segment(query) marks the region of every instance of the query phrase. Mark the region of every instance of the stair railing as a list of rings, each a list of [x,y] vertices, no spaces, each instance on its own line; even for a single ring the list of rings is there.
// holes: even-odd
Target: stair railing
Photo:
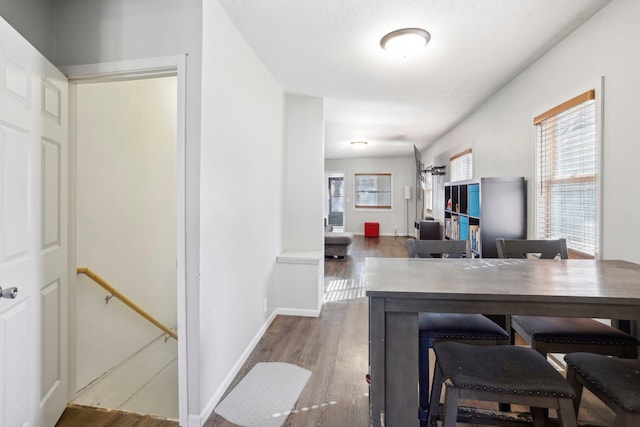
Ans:
[[[177,340],[178,338],[177,334],[152,316],[136,304],[114,287],[90,269],[85,267],[77,267],[77,274],[84,274],[111,294],[112,298],[114,296],[137,313],[171,337]],[[107,297],[107,302],[110,297]]]

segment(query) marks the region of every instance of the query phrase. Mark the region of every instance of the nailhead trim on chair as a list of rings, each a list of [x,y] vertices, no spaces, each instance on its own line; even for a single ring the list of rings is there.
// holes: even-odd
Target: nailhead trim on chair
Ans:
[[[621,401],[615,396],[609,393],[598,383],[593,380],[589,373],[584,371],[585,370],[580,369],[574,364],[568,361],[567,360],[567,364],[573,368],[576,372],[576,373],[580,375],[587,381],[597,389],[608,397],[612,401],[617,405],[624,409],[625,411],[630,412],[637,412],[637,408],[629,408],[625,407]]]
[[[575,394],[556,393],[544,392],[536,390],[524,390],[506,389],[483,386],[478,385],[460,384],[456,384],[456,387],[469,389],[472,390],[479,390],[495,392],[504,394],[507,393],[522,395],[538,396],[542,396],[549,397],[547,396],[566,398],[571,398],[575,397]]]
[[[484,334],[472,335],[450,334],[428,333],[421,333],[422,336],[430,338],[439,339],[465,340],[495,340],[497,339],[506,340],[510,338],[504,336],[498,335],[490,335]]]
[[[536,335],[535,338],[538,341],[554,343],[564,343],[581,344],[610,345],[621,345],[636,344],[628,340],[611,340],[589,339],[567,339],[549,338],[542,336]]]

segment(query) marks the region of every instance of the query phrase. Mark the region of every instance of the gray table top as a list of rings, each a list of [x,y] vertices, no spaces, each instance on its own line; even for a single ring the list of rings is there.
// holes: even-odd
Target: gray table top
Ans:
[[[415,259],[393,258],[366,258],[365,263],[365,274],[366,294],[370,297],[425,299],[445,299],[483,300],[489,298],[495,301],[526,301],[551,302],[591,303],[604,302],[637,305],[640,313],[640,265],[622,261],[564,260],[473,259]]]

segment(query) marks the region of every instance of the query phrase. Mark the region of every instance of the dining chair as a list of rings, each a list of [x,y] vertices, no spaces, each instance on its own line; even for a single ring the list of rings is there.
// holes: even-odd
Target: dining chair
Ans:
[[[567,379],[573,386],[576,391],[576,395],[574,399],[574,409],[577,418],[583,387],[585,387],[616,413],[615,427],[635,427],[640,426],[640,359],[623,359],[590,353],[570,353],[564,358],[567,363]]]
[[[545,356],[549,353],[560,353],[587,352],[622,357],[633,358],[637,357],[637,347],[640,343],[632,336],[616,328],[590,318],[512,315],[511,320],[511,328],[516,332],[534,349]],[[497,249],[499,258],[526,258],[531,254],[539,254],[539,259],[568,259],[568,252],[566,239],[547,240],[510,240],[499,238],[497,242]]]
[[[421,426],[426,426],[429,404],[429,392],[430,374],[429,351],[433,346],[435,342],[444,340],[488,345],[509,344],[509,334],[497,324],[488,318],[480,314],[442,313],[419,313],[418,317],[419,325],[419,400],[420,404],[419,415]],[[408,239],[407,244],[409,258],[471,258],[470,240],[422,240]]]
[[[441,392],[444,385],[445,391],[442,415],[442,427],[455,427],[457,418],[459,400],[486,401],[529,406],[534,426],[545,426],[545,417],[543,409],[552,408],[556,409],[558,422],[561,427],[576,427],[576,421],[573,400],[576,396],[574,389],[556,369],[542,356],[532,348],[516,346],[477,346],[454,342],[439,342],[434,344],[436,363],[430,402],[428,425],[434,426],[439,413]],[[502,425],[506,420],[502,415],[499,422],[483,421],[483,424],[495,424]],[[528,416],[518,413],[518,419],[521,423]]]

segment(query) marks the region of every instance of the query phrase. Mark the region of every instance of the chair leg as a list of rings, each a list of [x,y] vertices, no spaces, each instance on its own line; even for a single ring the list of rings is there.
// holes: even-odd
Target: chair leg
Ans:
[[[536,427],[545,427],[546,423],[545,421],[546,415],[543,408],[535,407],[531,407],[530,410],[533,420],[533,425]]]
[[[557,416],[559,423],[560,427],[572,427],[576,426],[576,415],[574,411],[574,407],[573,403],[570,399],[566,398],[561,398],[563,399],[558,399],[558,403]]]
[[[624,350],[623,350],[625,359],[626,358],[637,358],[638,356],[638,350],[637,346],[633,345],[628,345],[630,346],[624,346]]]
[[[458,410],[459,394],[459,390],[455,388],[451,387],[445,387],[445,393],[443,409],[442,423],[442,427],[454,427],[456,426]]]
[[[430,343],[428,339],[421,337],[419,341],[419,398],[420,410],[426,410],[429,405],[429,397],[430,367],[430,357],[429,353]]]
[[[636,413],[631,413],[620,410],[618,411],[616,411],[616,422],[615,427],[635,427],[640,425],[640,414]]]
[[[435,425],[435,422],[438,416],[441,393],[443,382],[443,376],[440,370],[436,364],[434,372],[433,382],[432,385],[429,406],[428,417],[428,421],[427,425],[430,426]]]
[[[574,413],[576,417],[577,417],[581,400],[582,390],[583,392],[583,386],[578,380],[576,372],[571,366],[567,366],[566,380],[571,384],[574,389],[576,393],[574,400],[573,398]]]

